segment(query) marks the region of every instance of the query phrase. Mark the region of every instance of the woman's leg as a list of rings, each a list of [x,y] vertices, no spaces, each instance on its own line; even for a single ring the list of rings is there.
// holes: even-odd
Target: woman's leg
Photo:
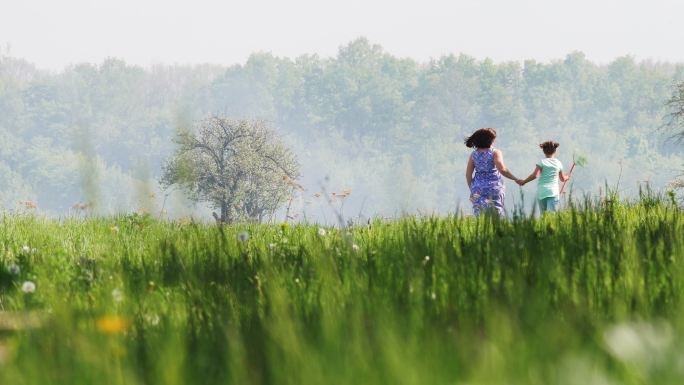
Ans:
[[[482,206],[484,198],[482,196],[480,189],[475,188],[471,190],[470,200],[472,204],[473,209],[473,213],[475,217],[479,216],[480,213],[483,207]]]
[[[505,197],[505,192],[501,191],[500,191],[493,194],[493,198],[492,200],[493,205],[496,210],[496,211],[500,217],[504,217],[505,215],[505,209],[504,205]]]

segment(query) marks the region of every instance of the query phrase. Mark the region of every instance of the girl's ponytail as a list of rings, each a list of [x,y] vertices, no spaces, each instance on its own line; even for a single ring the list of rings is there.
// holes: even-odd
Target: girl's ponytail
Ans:
[[[543,151],[545,154],[550,155],[555,153],[557,148],[559,147],[559,143],[554,141],[546,141],[538,145]]]

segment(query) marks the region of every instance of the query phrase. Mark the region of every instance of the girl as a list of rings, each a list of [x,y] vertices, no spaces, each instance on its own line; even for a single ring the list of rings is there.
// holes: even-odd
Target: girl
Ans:
[[[546,156],[538,162],[534,171],[524,180],[519,183],[521,186],[539,177],[537,192],[537,197],[541,212],[551,211],[553,212],[557,211],[559,202],[559,181],[564,182],[570,179],[570,174],[564,177],[562,163],[555,156],[556,150],[559,146],[559,142],[547,141],[539,145]]]
[[[473,205],[473,213],[477,216],[484,210],[496,212],[500,216],[505,216],[504,205],[505,189],[503,184],[502,175],[519,183],[521,182],[504,165],[502,152],[491,147],[497,135],[495,130],[491,128],[483,128],[476,131],[465,140],[465,145],[470,148],[475,148],[468,160],[466,171],[466,179],[471,193],[470,198]]]

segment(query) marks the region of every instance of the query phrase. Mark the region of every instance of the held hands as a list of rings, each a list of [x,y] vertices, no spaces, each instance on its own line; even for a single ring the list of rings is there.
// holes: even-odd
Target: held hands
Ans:
[[[523,180],[519,179],[515,179],[515,181],[518,185],[522,187],[523,186],[524,186],[526,182]]]

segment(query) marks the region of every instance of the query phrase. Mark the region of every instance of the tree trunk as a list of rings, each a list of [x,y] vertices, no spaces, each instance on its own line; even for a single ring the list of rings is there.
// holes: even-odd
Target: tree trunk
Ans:
[[[221,202],[221,212],[220,219],[221,223],[228,223],[228,219],[229,215],[228,210],[229,212],[229,206],[225,199]]]

